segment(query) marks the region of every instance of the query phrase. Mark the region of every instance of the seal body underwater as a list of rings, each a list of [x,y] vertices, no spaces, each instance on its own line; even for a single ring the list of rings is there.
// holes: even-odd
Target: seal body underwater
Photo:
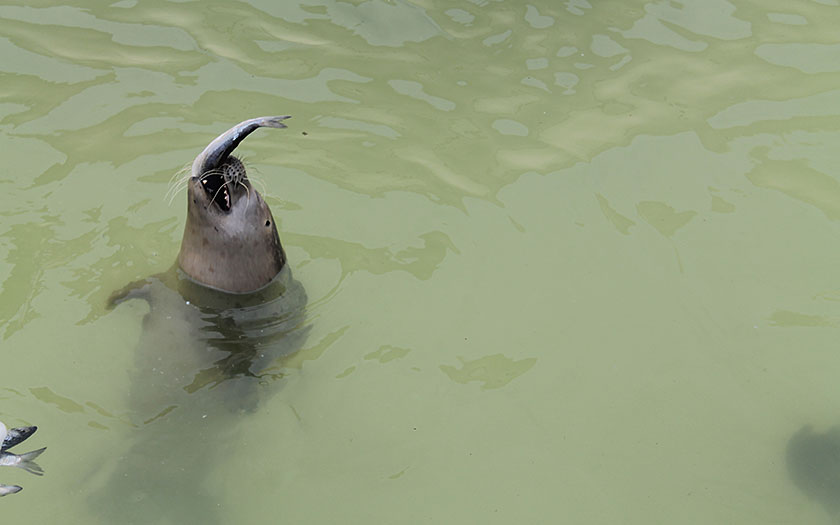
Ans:
[[[166,272],[131,284],[111,296],[110,307],[141,298],[148,304],[127,392],[131,423],[130,448],[106,468],[112,471],[102,489],[90,501],[105,521],[138,523],[183,522],[221,523],[215,512],[223,496],[204,483],[219,466],[216,458],[229,456],[230,448],[248,428],[242,424],[281,383],[282,359],[300,349],[310,329],[305,320],[306,293],[302,285],[292,277],[271,210],[250,182],[242,162],[231,154],[242,139],[261,127],[284,128],[285,117],[261,117],[240,122],[211,142],[196,158],[187,179],[187,215],[177,264]]]

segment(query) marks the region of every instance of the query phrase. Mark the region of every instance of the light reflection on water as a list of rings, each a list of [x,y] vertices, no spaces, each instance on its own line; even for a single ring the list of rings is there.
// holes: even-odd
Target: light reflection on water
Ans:
[[[3,499],[4,517],[49,520],[61,510],[69,522],[96,519],[89,502],[133,439],[128,395],[134,358],[146,305],[129,302],[108,313],[104,302],[114,290],[172,266],[183,226],[182,193],[166,203],[169,180],[219,132],[250,116],[292,113],[289,130],[250,137],[239,150],[264,186],[296,277],[307,290],[310,331],[302,351],[282,365],[279,391],[254,412],[200,437],[213,450],[225,450],[182,481],[218,505],[195,515],[221,520],[536,522],[560,515],[579,522],[767,522],[828,522],[835,513],[833,471],[808,465],[835,457],[837,299],[837,118],[840,111],[836,1],[541,2],[435,1],[176,2],[127,0],[104,6],[9,2],[0,7],[0,124],[5,162],[0,181],[0,341],[4,361],[0,416],[7,425],[38,424],[47,476],[33,480],[5,470],[0,482],[25,484],[26,492]],[[159,502],[156,516],[181,516],[175,498]]]

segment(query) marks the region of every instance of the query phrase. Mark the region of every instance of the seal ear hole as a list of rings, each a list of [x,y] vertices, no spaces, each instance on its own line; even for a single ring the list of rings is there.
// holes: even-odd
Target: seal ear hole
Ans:
[[[269,227],[271,224],[270,220],[266,220],[265,225],[267,227]]]

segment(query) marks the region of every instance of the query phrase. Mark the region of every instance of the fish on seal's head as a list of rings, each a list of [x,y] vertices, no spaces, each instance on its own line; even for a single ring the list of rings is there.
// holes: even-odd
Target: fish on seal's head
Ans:
[[[261,196],[251,185],[242,162],[231,154],[238,144],[249,134],[260,127],[286,128],[283,121],[290,116],[274,116],[249,119],[234,126],[211,142],[194,161],[187,186],[188,206],[186,222],[178,260],[181,270],[191,279],[205,286],[231,293],[249,293],[260,289],[269,284],[285,265],[286,259],[270,209]]]

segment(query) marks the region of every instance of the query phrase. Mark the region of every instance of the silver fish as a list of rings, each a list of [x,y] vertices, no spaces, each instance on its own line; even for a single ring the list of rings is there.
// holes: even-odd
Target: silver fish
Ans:
[[[7,433],[0,444],[0,451],[4,451],[24,441],[32,435],[37,430],[37,426],[31,426],[14,428],[6,430],[4,425],[0,422],[0,436],[5,429]]]
[[[22,487],[15,485],[10,485],[0,484],[0,497],[16,493],[22,490]]]
[[[18,455],[7,451],[0,452],[0,466],[12,466],[24,469],[26,471],[36,475],[43,475],[43,469],[33,460],[46,450],[46,447],[33,451]]]
[[[36,431],[38,427],[32,426],[9,429],[0,421],[0,466],[11,466],[21,468],[35,475],[43,475],[43,469],[34,461],[46,448],[46,447],[19,455],[6,450],[24,441]],[[22,486],[0,484],[0,497],[16,493],[22,490]]]

